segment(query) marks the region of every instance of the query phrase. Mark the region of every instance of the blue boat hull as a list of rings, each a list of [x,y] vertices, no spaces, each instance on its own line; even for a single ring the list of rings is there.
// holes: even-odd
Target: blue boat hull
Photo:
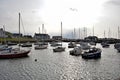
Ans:
[[[96,52],[90,53],[82,54],[82,58],[89,59],[94,59],[102,57],[101,56],[101,51]]]

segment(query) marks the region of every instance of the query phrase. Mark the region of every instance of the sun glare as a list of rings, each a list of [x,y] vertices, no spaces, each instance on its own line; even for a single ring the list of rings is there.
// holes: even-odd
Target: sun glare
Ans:
[[[99,17],[102,16],[102,6],[105,1],[106,0],[51,0],[53,1],[49,0],[45,0],[43,9],[42,10],[40,13],[42,13],[39,15],[41,15],[44,22],[52,26],[50,26],[51,29],[55,27],[59,27],[59,22],[61,21],[65,22],[64,23],[65,28],[82,27],[87,26],[87,25],[91,26],[89,25],[94,25],[95,23],[99,21]]]

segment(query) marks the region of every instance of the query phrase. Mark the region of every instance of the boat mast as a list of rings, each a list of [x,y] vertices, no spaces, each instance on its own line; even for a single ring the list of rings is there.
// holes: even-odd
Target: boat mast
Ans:
[[[39,35],[40,33],[40,26],[39,28]]]
[[[42,41],[44,41],[44,35],[43,37],[44,31],[43,33],[44,28],[44,24],[42,24]]]
[[[6,44],[5,33],[5,26],[3,24],[3,32],[4,40],[4,44]]]
[[[74,39],[74,32],[72,31],[71,35],[72,33],[72,39]]]
[[[84,33],[84,35],[83,40],[85,37],[85,30],[86,32],[85,28],[85,26],[83,31]]]
[[[61,47],[62,45],[62,20],[61,22]]]
[[[76,39],[76,32],[74,27],[74,39]]]
[[[19,14],[19,50],[20,48],[20,12]]]
[[[119,27],[118,25],[118,40],[120,38],[120,34]]]
[[[79,40],[80,38],[80,27],[79,29]]]
[[[108,37],[109,38],[111,38],[111,31],[109,26]]]
[[[94,35],[94,25],[93,27],[93,37]]]
[[[87,27],[85,28],[86,30],[86,38],[87,36]]]
[[[104,39],[106,37],[105,34],[105,29],[104,32]]]
[[[42,35],[44,32],[44,24],[42,24]]]

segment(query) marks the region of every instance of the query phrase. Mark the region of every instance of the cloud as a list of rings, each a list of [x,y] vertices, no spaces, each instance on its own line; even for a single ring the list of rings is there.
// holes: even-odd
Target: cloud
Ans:
[[[68,8],[72,11],[79,11],[75,8]]]
[[[44,2],[43,0],[0,0],[0,27],[2,27],[2,25],[5,25],[6,29],[7,30],[11,32],[18,32],[18,13],[20,12],[22,17],[25,28],[26,33],[27,32],[34,33],[43,21],[42,20],[39,13],[40,12]],[[29,30],[29,31],[27,30],[28,28]]]
[[[120,0],[111,0],[106,3],[109,5],[111,5],[120,6]]]
[[[106,31],[106,35],[108,38],[108,32],[110,27],[111,31],[111,35],[112,37],[116,37],[115,33],[116,35],[117,33],[118,26],[120,26],[120,21],[119,23],[120,19],[119,15],[120,13],[120,1],[118,0],[108,0],[106,3],[105,2],[102,10],[102,14],[103,14],[99,19],[99,21],[96,25],[95,23],[96,28],[95,26],[96,30],[95,33],[99,35],[101,37],[103,37],[104,33],[104,29]]]
[[[112,27],[114,27],[114,25],[112,24],[120,25],[119,21],[120,21],[119,15],[120,13],[120,1],[118,0],[78,0],[0,0],[0,25],[5,25],[8,31],[13,32],[18,31],[18,12],[21,12],[22,18],[25,28],[26,33],[33,33],[38,31],[38,27],[41,27],[41,23],[42,25],[44,23],[48,33],[58,34],[59,36],[60,28],[60,21],[64,22],[63,23],[64,32],[66,31],[65,35],[67,38],[67,36],[71,37],[72,31],[68,31],[68,29],[71,29],[75,27],[77,28],[85,26],[90,26],[96,25],[96,34],[98,33],[97,31],[98,29],[99,33],[98,35],[101,35],[100,32],[102,33],[105,29],[107,32],[106,24],[108,24]],[[104,7],[103,5],[104,3]],[[53,30],[54,28],[54,32]],[[96,24],[97,23],[99,24]]]

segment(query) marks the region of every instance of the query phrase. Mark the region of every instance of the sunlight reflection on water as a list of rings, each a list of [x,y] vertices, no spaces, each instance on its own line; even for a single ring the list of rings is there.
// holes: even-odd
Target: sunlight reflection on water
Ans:
[[[48,49],[42,50],[34,50],[34,48],[32,48],[31,53],[30,52],[29,57],[24,58],[12,59],[4,59],[0,60],[0,80],[107,80],[119,80],[120,76],[120,53],[117,53],[112,44],[111,44],[110,48],[102,48],[100,44],[97,44],[97,48],[98,47],[102,49],[102,54],[100,59],[94,60],[93,59],[89,60],[82,59],[80,55],[79,57],[69,55],[69,49],[66,47],[66,51],[61,53],[53,53],[53,47],[50,47],[49,45]],[[67,43],[63,43],[65,44],[62,46],[67,46]],[[33,60],[37,59],[37,61],[36,62]]]

